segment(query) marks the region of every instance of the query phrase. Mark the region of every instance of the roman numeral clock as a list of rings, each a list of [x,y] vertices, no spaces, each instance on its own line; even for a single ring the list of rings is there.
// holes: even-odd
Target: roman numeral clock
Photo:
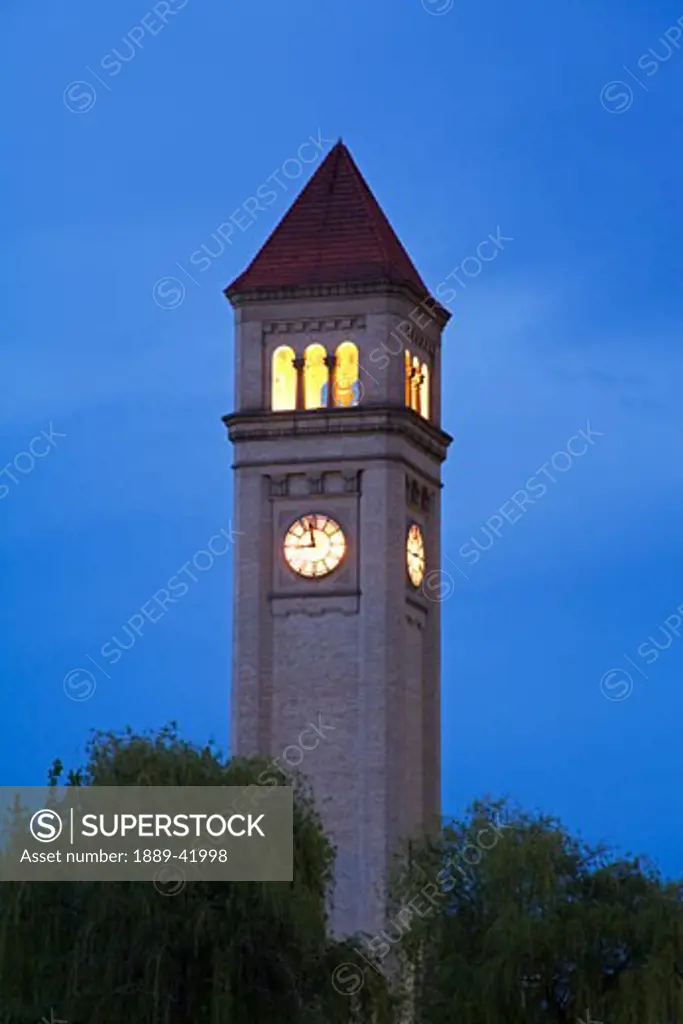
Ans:
[[[320,578],[329,575],[340,565],[346,552],[347,542],[341,526],[334,520],[323,514],[310,513],[297,519],[288,529],[284,541],[284,555],[287,563],[294,573],[307,578]]]
[[[440,566],[441,468],[451,439],[440,428],[441,334],[449,315],[433,300],[344,144],[336,144],[251,264],[225,291],[235,311],[235,411],[225,418],[234,454],[234,524],[239,533],[234,558],[231,731],[234,754],[272,756],[309,778],[325,830],[337,848],[332,921],[338,934],[377,930],[383,924],[387,875],[392,854],[401,840],[437,824],[440,816],[440,607],[427,583]],[[297,739],[311,723],[325,723],[325,739],[304,755]]]

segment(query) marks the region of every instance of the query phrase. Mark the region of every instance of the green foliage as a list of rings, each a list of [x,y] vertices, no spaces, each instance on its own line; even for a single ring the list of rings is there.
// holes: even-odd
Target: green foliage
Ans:
[[[638,858],[613,860],[605,847],[593,848],[568,834],[557,819],[525,814],[501,802],[480,801],[472,806],[464,820],[450,823],[439,838],[411,849],[407,867],[398,873],[394,886],[393,930],[386,928],[393,954],[403,963],[399,977],[412,979],[406,995],[415,1010],[414,1024],[572,1024],[588,1018],[608,1024],[679,1024],[683,1019],[683,902],[681,885],[664,882],[649,863]],[[412,899],[413,913],[401,938],[396,924]]]
[[[386,991],[379,976],[371,979],[354,1002],[336,992],[330,980],[336,966],[354,957],[348,946],[330,939],[324,899],[332,876],[334,856],[306,790],[297,786],[294,807],[294,883],[248,883],[190,882],[176,895],[163,895],[150,883],[7,883],[0,885],[0,1012],[7,1024],[36,1024],[54,1008],[55,1018],[77,1024],[253,1024],[258,1020],[276,1024],[335,1024],[360,1019],[389,1020]],[[68,785],[191,785],[252,786],[267,765],[261,759],[225,761],[209,746],[200,749],[180,739],[173,723],[155,736],[96,734],[88,745],[86,766],[68,774]],[[56,760],[47,776],[51,785],[59,785],[64,766]]]
[[[410,845],[398,861],[387,926],[362,952],[384,959],[384,976],[365,965],[363,985],[353,998],[338,993],[331,981],[338,967],[345,978],[363,966],[354,941],[332,940],[325,909],[335,858],[306,789],[297,783],[294,805],[295,882],[291,883],[189,883],[176,895],[164,896],[150,883],[7,883],[0,886],[0,1024],[39,1024],[42,1017],[77,1024],[372,1024],[586,1024],[681,1024],[683,1017],[683,888],[664,881],[646,860],[619,859],[568,834],[557,819],[524,813],[503,802],[480,801],[461,820],[447,823],[438,837]],[[67,774],[68,785],[254,785],[267,766],[262,759],[226,761],[209,746],[200,749],[182,740],[173,724],[153,736],[96,734],[88,747],[85,766]],[[58,786],[65,767],[56,760],[47,778]]]

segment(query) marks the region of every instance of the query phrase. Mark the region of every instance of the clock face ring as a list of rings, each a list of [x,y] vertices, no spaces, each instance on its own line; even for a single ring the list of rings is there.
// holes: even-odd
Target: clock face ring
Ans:
[[[406,568],[411,583],[416,589],[420,587],[424,579],[426,562],[424,540],[421,528],[414,522],[409,526],[406,542]]]
[[[320,513],[308,513],[295,520],[287,530],[283,544],[284,557],[290,569],[299,576],[312,579],[325,577],[335,570],[343,560],[347,549],[346,537],[340,525],[328,516]]]

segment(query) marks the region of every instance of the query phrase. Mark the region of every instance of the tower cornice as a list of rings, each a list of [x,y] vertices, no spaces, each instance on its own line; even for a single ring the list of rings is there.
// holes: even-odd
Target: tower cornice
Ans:
[[[401,284],[386,280],[369,282],[355,281],[332,284],[318,284],[256,289],[241,292],[225,289],[224,293],[234,308],[264,303],[325,298],[347,297],[360,297],[373,295],[392,296],[399,296],[414,304],[416,308],[427,308],[431,317],[443,328],[451,318],[451,313],[439,304],[426,289],[423,293],[409,284]]]
[[[236,443],[247,441],[270,441],[281,438],[299,438],[343,433],[346,437],[355,434],[401,434],[429,456],[443,462],[454,438],[406,407],[365,405],[351,408],[276,412],[260,410],[236,412],[223,417],[230,441]]]

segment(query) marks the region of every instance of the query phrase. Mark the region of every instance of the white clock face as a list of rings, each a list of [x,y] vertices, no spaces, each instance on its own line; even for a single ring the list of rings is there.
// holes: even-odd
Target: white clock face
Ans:
[[[339,524],[326,515],[311,513],[298,518],[288,529],[284,539],[284,556],[290,568],[300,576],[308,578],[318,578],[326,576],[337,568],[345,556],[347,544],[345,536]]]
[[[425,572],[425,550],[422,532],[417,524],[412,524],[409,529],[406,542],[406,560],[408,576],[412,584],[415,588],[419,588],[423,580]]]

